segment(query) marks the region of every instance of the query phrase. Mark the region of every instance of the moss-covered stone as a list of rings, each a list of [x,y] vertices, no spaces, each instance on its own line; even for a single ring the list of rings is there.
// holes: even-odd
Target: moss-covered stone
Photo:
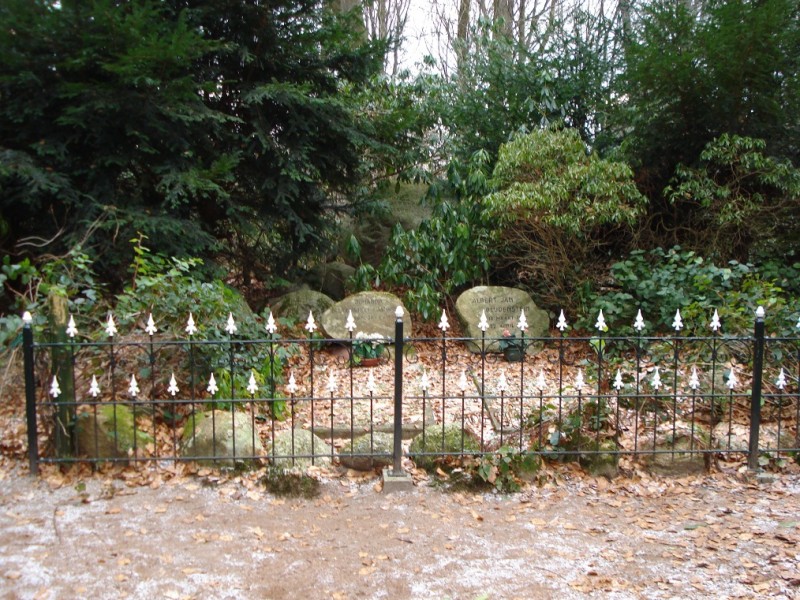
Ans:
[[[393,461],[392,457],[394,439],[393,434],[376,432],[372,436],[368,434],[354,438],[352,442],[348,441],[340,450],[339,455],[340,463],[344,466],[356,470],[367,471],[392,465]],[[376,454],[383,454],[389,456],[372,456]],[[369,455],[367,456],[354,456],[356,455]]]
[[[657,433],[655,444],[650,440],[640,439],[639,450],[643,453],[638,456],[639,461],[649,470],[657,474],[679,476],[704,472],[709,468],[711,455],[702,451],[709,449],[709,437],[708,432],[696,425],[693,435],[687,427],[679,426],[673,435],[671,428]]]
[[[258,435],[254,430],[249,415],[218,410],[204,413],[197,413],[187,421],[182,438],[182,456],[189,458],[196,457],[201,464],[229,466],[253,466],[255,457],[265,455],[265,451]]]
[[[464,431],[456,424],[445,425],[444,434],[441,427],[430,427],[425,430],[425,435],[417,435],[411,443],[409,451],[418,467],[430,470],[459,460],[461,456],[451,456],[455,454],[471,454],[480,452],[479,442],[468,432]]]
[[[128,456],[135,446],[141,447],[153,441],[152,435],[135,426],[133,411],[128,405],[108,404],[81,412],[77,417],[75,428],[76,441],[79,454],[93,458],[120,458]]]
[[[597,444],[590,444],[588,448],[593,453],[581,454],[579,461],[581,465],[586,471],[595,476],[602,476],[610,479],[618,475],[618,470],[619,456],[618,449],[613,440],[607,439]]]
[[[307,429],[296,428],[276,433],[273,443],[268,449],[271,464],[276,467],[285,468],[306,468],[312,465],[311,455],[314,456],[313,465],[326,465],[331,463],[331,446]],[[288,457],[292,455],[301,457],[293,459]]]

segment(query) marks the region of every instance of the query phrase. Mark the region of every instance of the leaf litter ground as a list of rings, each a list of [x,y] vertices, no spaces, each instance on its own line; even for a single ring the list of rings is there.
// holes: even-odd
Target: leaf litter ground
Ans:
[[[261,482],[264,470],[232,476],[184,464],[162,464],[157,468],[101,468],[97,473],[81,465],[64,471],[46,465],[40,478],[29,477],[25,463],[24,418],[14,376],[6,380],[6,402],[0,410],[0,588],[3,598],[275,598],[308,596],[339,599],[350,598],[794,598],[800,594],[800,477],[794,466],[761,483],[728,464],[713,474],[679,478],[657,478],[626,462],[624,476],[613,481],[588,476],[572,465],[548,465],[535,483],[519,494],[447,493],[407,461],[417,486],[410,492],[383,494],[377,474],[331,469],[314,473],[322,481],[320,495],[312,499],[283,499],[268,493]]]

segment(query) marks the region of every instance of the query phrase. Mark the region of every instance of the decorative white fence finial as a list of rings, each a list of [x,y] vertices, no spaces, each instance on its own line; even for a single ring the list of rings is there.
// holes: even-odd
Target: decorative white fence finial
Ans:
[[[54,376],[50,388],[49,393],[53,398],[57,398],[61,394],[61,390],[56,376]]]
[[[602,332],[606,332],[608,329],[602,309],[600,309],[597,320],[595,324],[596,329]]]
[[[651,384],[654,390],[658,391],[662,387],[662,383],[660,375],[659,367],[657,365],[654,370],[653,378]]]
[[[697,391],[700,387],[700,383],[698,374],[696,366],[693,366],[692,371],[689,382],[689,386],[693,391]]]
[[[229,312],[229,314],[226,325],[225,330],[229,335],[235,334],[238,330],[233,317],[232,312]]]
[[[312,311],[309,311],[309,314],[305,328],[311,335],[316,331],[317,327]]]
[[[177,381],[173,372],[171,376],[168,388],[168,392],[174,397],[179,391],[178,384],[177,386]]]
[[[152,313],[150,313],[148,319],[145,329],[145,331],[148,335],[153,336],[157,331],[157,329],[153,318]]]
[[[505,370],[503,370],[500,375],[498,380],[497,387],[498,392],[502,393],[508,390],[508,385]]]
[[[71,338],[73,338],[77,335],[78,331],[76,325],[73,315],[70,315],[66,331],[67,335]]]
[[[295,377],[293,371],[290,375],[286,389],[291,396],[298,392],[298,388]]]
[[[327,390],[331,395],[335,394],[337,388],[337,384],[335,374],[333,370],[331,370],[328,377]]]
[[[784,369],[782,366],[779,375],[775,383],[776,387],[782,391],[786,388],[787,383],[785,375]]]
[[[582,369],[578,369],[577,375],[575,381],[575,386],[576,390],[580,392],[584,388],[585,382],[583,374]]]
[[[398,319],[402,319],[404,315],[404,310],[402,306],[398,305],[396,308],[395,313],[395,317]]]
[[[426,372],[423,372],[421,377],[420,384],[420,388],[423,392],[424,394],[429,389],[430,385],[430,381]]]
[[[624,384],[621,371],[619,368],[617,371],[612,385],[613,385],[614,389],[618,392],[624,387]]]
[[[466,373],[463,369],[462,372],[458,382],[458,386],[461,392],[465,393],[468,388],[468,381],[466,375]]]
[[[683,323],[682,319],[679,308],[676,312],[672,325],[672,326],[676,331],[676,332],[680,331],[683,327]]]
[[[484,333],[486,332],[489,326],[485,311],[486,310],[482,310],[482,311],[478,325],[478,328]]]
[[[444,333],[450,328],[449,321],[446,314],[445,310],[443,309],[441,314],[441,318],[438,327]]]
[[[709,326],[711,330],[715,333],[719,331],[721,327],[721,323],[718,311],[719,310],[715,309]]]
[[[113,318],[113,314],[109,313],[106,328],[106,332],[109,337],[113,337],[117,333],[117,329]]]
[[[347,315],[345,327],[348,332],[352,333],[356,328],[356,326],[353,315],[352,310],[349,310]]]
[[[544,373],[544,371],[540,369],[540,371],[535,384],[537,389],[542,392],[547,389],[547,385]]]
[[[23,323],[27,324],[28,326],[32,321],[32,315],[28,310],[24,311],[22,317]],[[800,321],[798,324],[799,328],[800,326]]]
[[[645,327],[645,323],[643,317],[641,309],[639,309],[637,313],[633,327],[637,332],[641,333]]]
[[[563,333],[568,327],[568,326],[563,309],[560,312],[560,313],[556,327]]]
[[[765,317],[765,310],[763,306],[758,306],[755,313],[757,318],[762,319]]]
[[[273,335],[277,332],[277,325],[272,311],[270,311],[267,322],[265,328],[268,334]]]
[[[522,308],[517,325],[517,329],[523,332],[527,331],[528,327],[528,323],[523,309]]]
[[[192,336],[197,333],[197,328],[194,321],[192,313],[190,312],[185,329],[186,333],[190,336]]]
[[[100,393],[100,388],[97,380],[95,375],[93,375],[89,390],[89,394],[94,398],[98,397]]]
[[[207,390],[212,396],[216,394],[219,390],[215,377],[213,371],[210,376],[209,381],[207,386]]]
[[[140,393],[140,389],[136,380],[135,375],[132,375],[128,389],[128,393],[134,398]]]
[[[739,383],[738,379],[735,372],[733,365],[731,367],[726,385],[732,392]]]
[[[252,369],[248,382],[247,391],[251,396],[255,396],[258,391],[258,385],[253,371]]]

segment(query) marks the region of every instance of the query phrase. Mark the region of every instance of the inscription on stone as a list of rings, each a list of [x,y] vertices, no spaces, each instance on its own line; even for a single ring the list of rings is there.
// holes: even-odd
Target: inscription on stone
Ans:
[[[496,339],[503,337],[503,331],[507,330],[519,337],[520,333],[516,326],[523,309],[529,326],[526,338],[546,337],[549,329],[549,317],[546,312],[538,308],[532,299],[525,291],[513,288],[498,286],[478,286],[463,293],[456,302],[456,311],[467,337],[481,338],[482,333],[479,327],[481,313],[485,314],[488,327],[486,331],[486,349],[491,352],[499,351],[499,345]],[[468,343],[469,348],[474,352],[480,352],[480,344]],[[531,350],[535,349],[536,345],[532,345]]]
[[[404,335],[411,335],[412,326],[409,314],[398,297],[392,294],[383,292],[362,292],[346,298],[326,310],[321,319],[321,326],[328,337],[335,339],[348,339],[349,333],[346,328],[346,322],[348,314],[351,310],[356,326],[353,335],[359,332],[367,334],[377,333],[386,338],[393,338],[395,330],[395,311],[398,306],[403,307],[404,317]]]

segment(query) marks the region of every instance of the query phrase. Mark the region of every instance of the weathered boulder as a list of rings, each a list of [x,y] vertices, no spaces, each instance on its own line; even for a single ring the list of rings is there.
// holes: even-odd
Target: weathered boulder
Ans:
[[[115,458],[126,457],[135,447],[141,447],[153,441],[153,437],[141,429],[135,427],[133,411],[128,405],[109,404],[97,406],[96,413],[93,408],[77,414],[75,429],[77,447],[79,454],[94,458]]]
[[[399,306],[403,308],[404,332],[408,336],[412,330],[412,324],[409,314],[398,297],[393,294],[385,292],[361,292],[348,297],[332,306],[321,315],[320,322],[321,326],[327,336],[334,339],[348,339],[349,333],[345,327],[348,314],[351,310],[357,328],[353,331],[354,336],[359,332],[366,334],[378,333],[385,338],[393,338],[395,333],[396,309]]]
[[[257,433],[253,428],[250,417],[244,413],[218,410],[195,414],[188,418],[182,437],[182,456],[188,458],[197,457],[200,464],[221,466],[252,465],[256,456],[265,456],[265,451]]]
[[[308,430],[299,428],[276,432],[273,445],[268,445],[267,452],[270,457],[270,461],[273,466],[284,468],[290,468],[294,467],[305,468],[312,465],[311,455],[314,456],[313,465],[330,465],[332,452],[329,444]],[[301,457],[293,459],[289,457],[293,455]]]
[[[425,429],[424,440],[421,434],[416,436],[410,444],[409,452],[413,457],[417,466],[430,471],[440,465],[458,461],[462,457],[453,455],[467,455],[480,452],[480,444],[471,433],[462,429],[459,425],[451,424],[445,426],[443,435],[441,426],[431,426]]]
[[[500,348],[498,339],[503,337],[503,331],[507,330],[519,338],[520,334],[517,325],[523,310],[529,327],[525,335],[526,338],[540,338],[547,337],[549,332],[549,314],[538,307],[527,292],[514,288],[499,286],[479,286],[470,289],[461,294],[455,303],[456,313],[462,325],[465,337],[481,339],[482,332],[479,327],[481,316],[485,311],[488,327],[486,331],[486,351],[491,352],[499,352]],[[468,347],[474,354],[481,351],[480,343],[469,342]],[[537,350],[542,344],[533,343],[527,347],[529,353]]]
[[[654,445],[651,433],[641,436],[639,440],[639,451],[643,453],[638,455],[639,462],[649,470],[660,475],[673,475],[677,476],[700,473],[707,470],[710,464],[710,455],[702,451],[709,449],[709,437],[707,431],[696,425],[693,433],[690,427],[683,424],[678,424],[673,434],[672,425],[668,424],[658,428]]]
[[[328,296],[322,293],[307,288],[303,288],[286,294],[277,298],[271,302],[270,308],[275,318],[284,317],[290,318],[302,323],[306,321],[310,312],[317,318],[333,305],[334,301]]]
[[[619,453],[616,445],[612,439],[607,439],[599,442],[599,444],[588,443],[588,449],[594,451],[591,453],[582,453],[579,457],[579,463],[589,473],[596,477],[602,476],[611,479],[617,476],[619,472]]]
[[[750,431],[749,424],[730,423],[725,421],[714,426],[714,447],[726,450],[740,450],[745,452],[749,449]],[[778,435],[778,428],[776,423],[761,423],[759,430],[759,449],[790,448],[794,447],[794,436],[784,426],[780,432],[780,441]]]
[[[305,279],[311,288],[324,294],[335,300],[342,300],[346,295],[348,288],[348,281],[355,273],[355,268],[342,262],[320,263],[311,269]]]
[[[339,457],[340,463],[344,466],[355,470],[366,471],[392,465],[393,461],[392,455],[394,439],[393,434],[374,432],[372,436],[368,434],[357,437],[347,442],[340,448]],[[379,453],[385,456],[371,456]]]

